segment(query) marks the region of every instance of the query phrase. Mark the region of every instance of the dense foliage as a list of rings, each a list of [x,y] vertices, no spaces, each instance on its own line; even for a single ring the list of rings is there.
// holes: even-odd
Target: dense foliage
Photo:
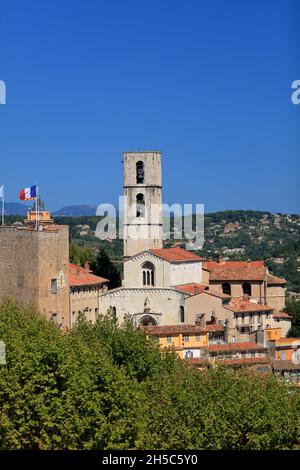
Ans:
[[[0,308],[0,338],[6,343],[7,359],[6,364],[0,366],[0,449],[233,449],[291,449],[299,447],[299,399],[298,392],[273,377],[265,377],[246,371],[235,372],[227,369],[217,368],[204,373],[189,368],[171,352],[161,353],[155,343],[145,339],[141,333],[133,329],[129,321],[119,327],[110,316],[99,319],[96,325],[92,325],[81,319],[76,328],[63,337],[56,326],[43,320],[30,308],[25,308],[10,301]]]
[[[104,249],[100,247],[97,251],[95,251],[87,247],[82,247],[74,243],[71,243],[69,252],[70,254],[70,262],[78,265],[84,266],[85,262],[88,261],[90,262],[90,267],[95,275],[109,279],[109,289],[115,288],[121,286],[121,275],[119,267],[111,261],[110,257],[109,257]]]
[[[285,312],[289,313],[292,316],[291,327],[288,333],[288,336],[298,338],[300,338],[300,300],[288,299],[286,305]]]
[[[91,268],[94,274],[109,279],[109,289],[115,288],[121,286],[121,279],[120,272],[117,266],[111,261],[109,257],[106,253],[104,249],[99,248],[98,254],[91,264]]]

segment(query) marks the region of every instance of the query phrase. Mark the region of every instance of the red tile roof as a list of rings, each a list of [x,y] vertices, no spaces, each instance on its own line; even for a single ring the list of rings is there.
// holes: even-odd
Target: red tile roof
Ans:
[[[290,315],[285,312],[278,311],[274,311],[273,317],[275,318],[273,319],[290,319],[292,318],[291,315]]]
[[[267,281],[268,285],[279,285],[286,284],[286,280],[284,278],[280,278],[276,276],[269,274],[267,276]]]
[[[211,330],[207,329],[207,327],[202,327],[195,325],[188,325],[182,324],[184,325],[172,325],[142,326],[138,328],[146,333],[156,335],[166,335],[179,334],[181,333],[186,334],[190,333],[191,334],[200,334],[200,333],[204,334]]]
[[[206,324],[204,328],[208,331],[210,332],[217,331],[224,331],[224,327],[221,324],[217,323],[215,324]]]
[[[270,358],[266,357],[257,357],[255,358],[246,358],[224,359],[217,359],[216,362],[217,364],[232,365],[246,365],[267,364],[271,364],[271,362]],[[191,359],[187,359],[187,362],[192,365],[207,365],[211,364],[211,360],[210,360],[203,358],[189,358]]]
[[[211,275],[209,277],[210,281],[263,281],[265,277],[265,267],[242,266],[244,267],[229,267],[222,265],[216,266],[209,270]]]
[[[209,352],[221,352],[246,351],[265,351],[268,349],[263,346],[259,344],[252,342],[233,342],[235,343],[221,344],[215,344],[211,345],[206,348]]]
[[[198,283],[189,283],[191,284],[187,284],[179,285],[175,286],[175,289],[181,292],[187,293],[188,294],[195,295],[201,293],[203,293],[207,288],[207,286],[202,285]]]
[[[83,268],[81,266],[70,263],[69,266],[69,283],[70,287],[77,286],[94,285],[98,285],[106,283],[110,282],[109,281],[108,279],[97,276],[93,274],[91,274],[91,271]]]
[[[203,264],[203,269],[210,270],[214,269],[216,267],[223,266],[227,268],[234,268],[234,269],[246,267],[250,266],[256,268],[264,267],[264,261],[225,261],[221,260],[223,261],[204,261]]]
[[[222,299],[230,299],[231,297],[230,295],[226,294],[225,294],[222,292],[220,292],[212,288],[209,288],[209,289],[206,293]]]
[[[266,311],[270,311],[274,310],[273,308],[262,304],[256,303],[251,302],[242,298],[234,298],[227,304],[223,307],[233,312],[249,312]]]
[[[263,261],[205,261],[203,264],[203,269],[210,272],[210,281],[264,281],[267,274],[267,281],[269,285],[282,285],[286,283],[286,280],[268,273]]]
[[[153,254],[165,260],[172,262],[196,261],[202,261],[201,257],[191,252],[178,247],[173,248],[152,249],[148,250]]]

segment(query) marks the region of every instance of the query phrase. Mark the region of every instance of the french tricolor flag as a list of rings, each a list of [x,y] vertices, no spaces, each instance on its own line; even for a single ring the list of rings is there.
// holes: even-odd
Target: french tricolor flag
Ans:
[[[37,198],[37,186],[35,185],[30,187],[22,189],[20,192],[20,200],[29,200]]]

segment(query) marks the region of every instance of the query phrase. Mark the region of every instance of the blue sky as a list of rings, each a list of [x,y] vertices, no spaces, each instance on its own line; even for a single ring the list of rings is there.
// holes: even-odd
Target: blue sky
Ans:
[[[163,151],[163,199],[169,203],[204,203],[207,211],[231,209],[249,209],[300,213],[299,187],[300,183],[300,107],[291,104],[291,83],[300,77],[300,43],[299,32],[300,8],[298,0],[209,0],[87,0],[0,0],[0,78],[7,84],[7,105],[0,105],[0,184],[5,183],[7,201],[17,201],[19,190],[38,181],[47,207],[53,210],[71,204],[115,202],[122,190],[122,172],[121,155],[123,151],[153,149]]]

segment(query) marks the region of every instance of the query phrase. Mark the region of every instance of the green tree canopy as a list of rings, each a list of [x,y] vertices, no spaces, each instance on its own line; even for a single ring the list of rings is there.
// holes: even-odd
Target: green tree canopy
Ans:
[[[95,326],[80,318],[76,327],[63,337],[55,324],[48,323],[31,308],[9,302],[0,307],[0,337],[6,346],[6,364],[0,364],[0,449],[214,449],[294,449],[299,447],[299,391],[274,377],[265,377],[246,370],[236,371],[222,367],[202,372],[190,368],[172,352],[161,352],[155,342],[147,339],[141,332],[135,330],[128,319],[123,325],[117,325],[116,320],[109,315],[99,318]]]
[[[121,279],[120,272],[118,268],[110,259],[103,248],[100,248],[98,254],[91,264],[91,268],[95,275],[101,276],[110,280],[109,289],[117,287],[121,285]]]
[[[289,313],[292,316],[291,327],[288,333],[289,338],[290,337],[295,337],[299,338],[300,336],[300,301],[298,300],[297,300],[292,299],[288,300],[286,305],[285,312]]]

